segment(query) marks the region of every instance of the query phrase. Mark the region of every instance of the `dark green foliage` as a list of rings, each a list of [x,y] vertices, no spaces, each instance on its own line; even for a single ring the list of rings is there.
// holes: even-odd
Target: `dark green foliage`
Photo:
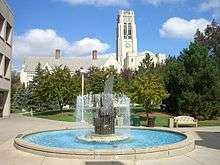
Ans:
[[[104,86],[105,81],[108,74],[104,69],[101,70],[97,68],[91,68],[87,76],[87,82],[89,89],[89,93],[97,94],[103,92]]]
[[[108,69],[100,69],[93,67],[89,69],[89,71],[86,76],[86,85],[88,89],[88,92],[91,93],[95,94],[102,93],[104,88],[105,81],[110,74],[116,75],[116,71],[113,69],[112,68]]]
[[[12,101],[12,106],[13,108],[22,110],[22,109],[27,111],[31,111],[32,107],[33,109],[33,105],[34,99],[32,94],[32,90],[30,86],[26,88],[23,86],[21,86],[17,91],[14,96],[13,103]]]
[[[155,68],[154,67],[153,59],[151,58],[150,54],[146,53],[145,56],[145,57],[138,68],[138,69],[137,73],[140,74],[144,74],[152,72]]]
[[[132,80],[134,79],[135,73],[135,72],[130,69],[123,69],[120,74],[116,74],[115,76],[114,91],[117,93],[129,95],[132,91],[131,90]]]
[[[36,69],[36,75],[31,83],[28,87],[31,87],[33,92],[33,97],[35,98],[33,103],[31,103],[35,106],[34,111],[43,111],[50,110],[54,108],[54,104],[53,100],[49,99],[49,98],[44,91],[46,90],[44,84],[48,83],[47,82],[47,78],[49,74],[49,72],[47,68],[44,70],[41,68],[41,64],[39,63]]]
[[[176,59],[171,60],[168,64],[166,68],[166,72],[165,81],[166,87],[170,95],[166,102],[168,110],[179,114],[189,114],[195,117],[199,118],[210,119],[216,116],[218,111],[216,110],[218,109],[217,104],[220,93],[217,91],[218,87],[218,82],[219,78],[217,64],[213,59],[209,57],[207,49],[203,46],[197,43],[191,43],[188,49],[184,49],[181,53],[181,55]]]
[[[74,82],[79,80],[72,77],[68,68],[60,66],[61,67],[56,67],[51,71],[45,70],[40,74],[39,81],[38,83],[35,83],[34,90],[34,96],[39,99],[40,102],[52,102],[59,107],[60,111],[62,111],[64,106],[72,104],[77,95],[79,95],[79,91],[77,84]]]
[[[72,80],[74,80],[71,76],[69,69],[66,67],[63,68],[63,69],[60,67],[56,67],[53,71],[49,78],[50,86],[49,85],[51,99],[55,98],[53,99],[56,101],[57,101],[61,111],[63,110],[63,106],[70,105],[76,97],[76,96],[80,94],[79,91],[81,90],[77,90],[75,82]]]
[[[20,81],[20,76],[18,72],[14,71],[12,71],[11,74],[11,101],[13,104],[14,100],[13,100],[18,89],[22,87],[22,85]]]
[[[198,30],[197,31],[194,38],[195,40],[195,42],[199,43],[206,47],[209,51],[210,56],[214,57],[214,58],[218,63],[220,66],[220,27],[216,21],[214,19],[211,24],[212,25],[208,25],[204,32],[204,33]]]

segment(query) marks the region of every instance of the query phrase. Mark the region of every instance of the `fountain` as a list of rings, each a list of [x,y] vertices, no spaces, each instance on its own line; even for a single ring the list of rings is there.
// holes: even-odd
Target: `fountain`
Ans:
[[[114,134],[115,132],[115,124],[116,112],[113,105],[113,101],[112,94],[114,77],[111,75],[107,80],[105,83],[105,87],[104,92],[101,96],[100,103],[100,107],[96,113],[96,115],[94,118],[95,134],[101,135],[105,135]]]
[[[130,126],[130,101],[128,97],[124,95],[114,94],[112,93],[114,77],[111,74],[105,82],[104,92],[100,94],[90,94],[77,97],[76,114],[76,121],[81,124],[82,127],[69,129],[44,131],[31,133],[23,135],[21,134],[16,137],[14,141],[14,146],[18,149],[23,151],[46,156],[61,157],[79,159],[128,159],[133,160],[158,158],[175,156],[176,155],[181,155],[193,150],[195,146],[194,141],[190,133],[183,133],[166,129],[150,128],[140,127],[138,128]]]
[[[94,118],[93,116],[94,133],[89,133],[85,136],[78,136],[78,140],[83,140],[89,142],[101,142],[105,143],[109,142],[125,140],[129,138],[126,134],[125,136],[125,131],[122,133],[115,133],[115,125],[117,125],[121,127],[124,126],[130,126],[130,103],[129,99],[125,96],[121,96],[113,95],[112,90],[113,92],[113,88],[114,76],[110,75],[106,81],[105,83],[104,92],[101,94],[82,96],[78,96],[77,101],[77,120],[80,121],[86,122],[84,118],[84,113],[87,112],[93,113]],[[91,121],[86,121],[88,122],[86,123],[91,123]],[[122,124],[125,122],[127,124]],[[116,120],[117,118],[117,122],[116,124]],[[87,98],[92,98],[90,99]]]

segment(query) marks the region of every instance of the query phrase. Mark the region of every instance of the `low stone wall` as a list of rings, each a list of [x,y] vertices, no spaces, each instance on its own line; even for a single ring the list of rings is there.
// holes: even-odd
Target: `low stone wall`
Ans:
[[[72,150],[56,148],[51,148],[33,144],[29,143],[28,143],[22,138],[27,135],[21,135],[16,137],[14,141],[14,146],[18,149],[27,152],[44,156],[64,158],[78,159],[82,159],[105,160],[134,160],[153,159],[171,157],[184,154],[194,150],[195,146],[195,143],[193,137],[190,133],[181,133],[183,134],[187,137],[186,139],[180,142],[169,145],[165,145],[157,147],[147,148],[136,148],[126,149],[96,150],[76,149]],[[175,132],[180,133],[182,132],[173,131],[169,130],[152,128],[151,130],[157,130]],[[150,129],[146,128],[140,128],[143,129],[149,130]]]

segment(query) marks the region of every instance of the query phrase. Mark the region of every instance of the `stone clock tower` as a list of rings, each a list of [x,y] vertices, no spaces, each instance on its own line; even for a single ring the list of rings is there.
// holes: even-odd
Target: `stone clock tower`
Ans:
[[[117,37],[116,35],[117,40],[116,56],[118,62],[124,67],[128,67],[129,66],[125,66],[125,61],[127,57],[132,56],[134,57],[137,56],[137,44],[136,27],[135,20],[134,11],[120,10],[119,13],[117,21]]]

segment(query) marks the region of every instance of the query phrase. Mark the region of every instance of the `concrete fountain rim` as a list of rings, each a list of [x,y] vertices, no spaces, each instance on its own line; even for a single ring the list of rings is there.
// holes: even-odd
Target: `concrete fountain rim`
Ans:
[[[26,136],[39,133],[46,132],[56,131],[71,130],[91,128],[93,127],[79,127],[81,128],[61,129],[44,130],[42,131],[32,132],[25,134],[19,134],[14,140],[14,146],[18,149],[22,151],[30,153],[44,156],[64,158],[81,159],[105,160],[117,159],[128,160],[137,160],[146,159],[163,158],[175,156],[184,154],[194,150],[195,146],[195,142],[191,132],[183,132],[175,130],[172,130],[168,128],[161,128],[139,127],[130,127],[128,128],[135,129],[147,130],[162,131],[166,132],[177,133],[186,136],[186,139],[176,143],[165,145],[153,147],[141,148],[119,149],[97,149],[99,150],[91,149],[69,149],[55,148],[38,145],[37,144],[29,143],[23,139]]]

